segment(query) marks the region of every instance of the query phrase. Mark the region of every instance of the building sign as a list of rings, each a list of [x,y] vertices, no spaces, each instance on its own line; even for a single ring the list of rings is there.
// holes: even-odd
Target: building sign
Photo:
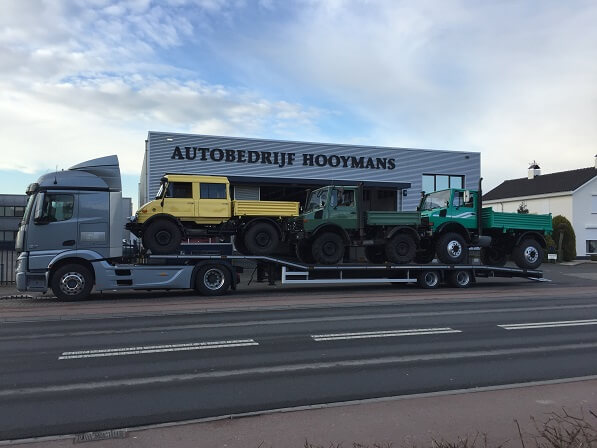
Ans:
[[[274,165],[282,168],[286,166],[300,165],[313,167],[352,168],[359,169],[392,170],[396,168],[395,158],[335,155],[321,154],[298,154],[294,152],[249,150],[196,147],[187,146],[183,147],[175,146],[170,158],[174,160],[189,160],[208,161],[228,163],[259,164]]]

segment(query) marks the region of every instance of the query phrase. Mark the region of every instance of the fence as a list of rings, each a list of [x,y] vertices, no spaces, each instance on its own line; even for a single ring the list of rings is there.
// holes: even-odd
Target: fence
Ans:
[[[17,258],[17,254],[13,248],[0,248],[0,285],[4,286],[11,285],[15,284],[15,267]]]

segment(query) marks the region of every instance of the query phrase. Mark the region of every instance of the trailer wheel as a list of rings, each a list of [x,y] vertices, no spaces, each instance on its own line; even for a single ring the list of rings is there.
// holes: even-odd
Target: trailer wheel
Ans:
[[[383,246],[379,246],[366,246],[364,251],[366,259],[371,263],[376,264],[382,264],[386,262],[386,257],[385,250]]]
[[[211,296],[222,295],[226,293],[230,286],[231,282],[231,278],[229,270],[224,266],[216,264],[208,264],[201,267],[197,273],[195,285],[195,289],[202,295]]]
[[[501,267],[505,265],[507,261],[507,254],[502,250],[492,247],[487,248],[481,248],[480,257],[481,263],[485,265]]]
[[[170,220],[162,219],[158,219],[151,223],[144,232],[142,241],[145,248],[151,250],[151,253],[155,255],[160,255],[171,254],[177,251],[180,245],[183,235],[178,225]]]
[[[438,271],[434,270],[423,270],[420,274],[417,282],[420,287],[426,289],[433,289],[438,287],[440,283],[440,275]]]
[[[344,243],[342,237],[335,233],[329,232],[325,232],[315,239],[312,246],[312,254],[316,262],[323,264],[333,265],[339,263],[342,259],[344,255],[345,249]]]
[[[244,234],[244,245],[250,254],[257,255],[269,255],[275,252],[280,243],[280,237],[276,228],[272,224],[265,222],[258,222],[249,227],[249,228]]]
[[[449,273],[448,278],[448,282],[452,287],[459,288],[465,288],[471,285],[472,280],[472,276],[471,271],[467,270],[454,270]]]
[[[514,248],[512,256],[517,266],[523,269],[536,269],[541,265],[543,257],[543,250],[539,243],[533,239],[524,239],[519,245]]]
[[[463,236],[454,232],[448,232],[440,237],[437,244],[436,251],[439,259],[442,263],[451,264],[459,264],[465,262],[468,258],[468,247]]]
[[[398,233],[386,242],[385,251],[387,257],[389,261],[400,264],[406,264],[410,262],[414,259],[416,252],[416,243],[413,237],[405,233]]]
[[[314,264],[315,260],[312,253],[312,246],[310,240],[298,240],[295,246],[295,253],[299,261],[306,264]]]
[[[85,266],[73,263],[61,266],[52,274],[51,283],[51,289],[55,296],[61,301],[77,301],[86,299],[89,295],[93,286],[93,277],[89,269]]]

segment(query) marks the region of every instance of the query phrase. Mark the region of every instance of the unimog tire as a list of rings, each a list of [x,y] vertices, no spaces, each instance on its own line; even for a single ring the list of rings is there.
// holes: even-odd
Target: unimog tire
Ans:
[[[507,254],[502,250],[492,247],[486,248],[481,248],[480,255],[480,260],[482,264],[490,266],[502,267],[506,264],[507,260]]]
[[[372,246],[366,246],[364,250],[365,257],[370,263],[377,264],[382,264],[386,262],[387,258],[385,253],[385,249],[383,246],[376,245]]]
[[[406,264],[412,262],[416,253],[416,242],[411,235],[404,233],[397,233],[386,243],[385,250],[386,255],[389,261],[398,264]]]
[[[525,239],[513,249],[512,257],[517,266],[523,269],[537,269],[542,264],[543,256],[543,250],[540,244],[535,239]]]
[[[72,301],[78,301],[86,299],[89,295],[93,286],[93,276],[91,272],[87,267],[80,264],[70,263],[59,267],[52,274],[50,285],[52,291],[59,301],[69,302]]]
[[[157,219],[149,224],[146,230],[144,231],[142,241],[145,248],[151,251],[152,255],[161,255],[172,254],[176,252],[180,246],[183,234],[179,226],[175,222],[165,219]]]
[[[432,248],[428,249],[422,250],[421,251],[417,251],[414,258],[414,262],[417,264],[428,264],[432,262],[435,257],[435,250]]]
[[[257,222],[249,227],[244,233],[244,244],[249,254],[261,256],[273,254],[278,249],[280,242],[280,236],[277,230],[273,224],[266,222]]]
[[[302,263],[311,265],[316,263],[312,253],[312,244],[310,240],[299,240],[295,245],[295,253],[298,260]]]
[[[312,246],[312,254],[315,262],[328,265],[333,265],[338,263],[343,259],[345,251],[344,241],[343,241],[342,237],[335,233],[325,232],[316,238]]]
[[[448,232],[440,237],[437,242],[436,249],[438,259],[443,263],[452,265],[464,263],[468,260],[468,247],[463,236],[454,232]]]

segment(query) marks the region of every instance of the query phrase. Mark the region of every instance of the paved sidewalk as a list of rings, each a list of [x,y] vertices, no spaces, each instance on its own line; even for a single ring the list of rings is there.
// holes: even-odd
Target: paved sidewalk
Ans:
[[[264,415],[197,423],[190,423],[142,429],[130,429],[125,432],[125,438],[83,443],[82,447],[120,448],[131,447],[214,448],[218,447],[235,448],[303,448],[307,441],[315,447],[352,447],[354,442],[373,447],[375,443],[394,447],[429,447],[434,440],[455,441],[462,438],[479,436],[478,446],[484,447],[482,437],[486,433],[488,441],[487,447],[496,447],[505,443],[505,447],[521,447],[516,420],[520,423],[523,434],[527,437],[527,446],[534,446],[528,434],[536,434],[531,416],[538,422],[544,422],[550,412],[561,412],[563,408],[578,416],[583,409],[588,421],[597,429],[597,419],[589,415],[589,410],[597,411],[597,378],[563,383],[405,398],[323,408],[273,413]],[[73,436],[59,440],[43,440],[27,444],[28,447],[60,448],[73,446]]]

